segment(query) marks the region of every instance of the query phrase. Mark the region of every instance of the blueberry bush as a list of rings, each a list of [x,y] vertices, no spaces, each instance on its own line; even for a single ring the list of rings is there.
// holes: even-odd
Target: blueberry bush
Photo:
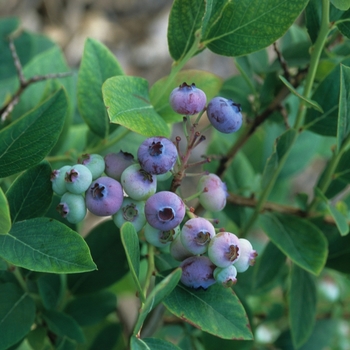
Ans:
[[[169,16],[167,38],[173,65],[163,78],[150,85],[144,78],[126,75],[117,59],[103,43],[87,38],[78,71],[68,67],[60,47],[47,37],[23,30],[18,18],[0,18],[0,350],[11,349],[156,349],[308,349],[350,349],[350,237],[349,233],[350,215],[350,0],[174,0]],[[202,69],[186,69],[185,64],[204,50],[230,57],[239,74],[224,79]],[[125,294],[131,298],[137,311],[136,317],[121,311]]]

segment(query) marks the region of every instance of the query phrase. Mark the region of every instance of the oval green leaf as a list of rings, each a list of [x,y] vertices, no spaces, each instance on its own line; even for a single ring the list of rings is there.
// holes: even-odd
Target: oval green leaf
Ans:
[[[96,266],[92,260],[89,249],[83,238],[77,233],[61,223],[52,219],[46,218],[36,218],[15,223],[8,235],[0,235],[0,256],[14,265],[30,270],[42,272],[63,273],[74,273],[95,270]]]
[[[1,187],[0,189],[0,234],[7,234],[8,232],[11,228],[11,219],[9,205],[8,201]]]
[[[111,122],[121,125],[135,132],[148,137],[155,136],[169,136],[170,132],[169,128],[165,122],[155,110],[151,104],[148,89],[148,81],[142,78],[127,76],[116,76],[106,80],[102,87],[104,102]]]
[[[349,137],[350,131],[350,68],[343,65],[341,65],[340,70],[340,86],[339,109],[338,114],[337,137],[337,141],[338,151],[339,151],[345,139]]]
[[[321,272],[325,264],[327,256],[327,241],[322,232],[315,226],[307,220],[293,216],[285,215],[276,213],[272,214],[268,213],[260,216],[260,221],[262,228],[276,246],[296,264],[307,271],[317,275]]]
[[[167,341],[163,339],[157,338],[142,338],[143,342],[147,344],[148,347],[153,350],[180,350],[180,348],[172,343]]]

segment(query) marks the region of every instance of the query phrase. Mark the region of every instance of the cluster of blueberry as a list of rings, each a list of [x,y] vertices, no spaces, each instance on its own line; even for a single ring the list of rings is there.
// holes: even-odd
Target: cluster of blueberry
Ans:
[[[136,161],[133,155],[123,152],[107,154],[104,158],[97,154],[83,155],[76,165],[63,167],[53,171],[51,176],[53,191],[62,197],[57,209],[70,223],[77,223],[83,220],[88,210],[97,216],[112,216],[114,222],[119,228],[126,222],[132,223],[139,234],[149,243],[159,248],[168,249],[173,258],[181,262],[183,272],[181,280],[186,286],[197,288],[207,288],[216,281],[228,286],[236,282],[237,272],[242,272],[255,262],[256,253],[248,240],[239,238],[232,233],[221,231],[217,233],[211,221],[194,214],[194,209],[186,206],[186,202],[175,192],[190,165],[188,162],[191,151],[205,138],[194,128],[198,125],[192,124],[191,135],[187,137],[187,147],[185,155],[180,151],[179,144],[181,140],[178,136],[175,143],[165,137],[157,136],[146,139],[138,148]],[[219,97],[215,98],[206,106],[206,94],[194,85],[183,83],[170,94],[170,104],[175,111],[186,116],[202,113],[206,110],[209,119],[213,126],[223,132],[237,131],[242,123],[241,107],[230,100]],[[227,187],[216,174],[203,173],[198,181],[197,194],[200,204],[206,209],[212,212],[218,212],[226,206]],[[157,182],[173,177],[171,191],[157,191]]]

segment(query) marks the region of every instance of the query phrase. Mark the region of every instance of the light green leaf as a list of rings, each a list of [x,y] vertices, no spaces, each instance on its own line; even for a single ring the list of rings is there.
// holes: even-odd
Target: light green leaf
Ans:
[[[350,7],[350,0],[330,0],[333,5],[340,10],[345,11],[349,9]]]
[[[130,339],[130,346],[131,350],[151,350],[151,348],[141,339],[133,335],[132,335]]]
[[[110,120],[113,123],[119,124],[129,129],[145,136],[169,136],[170,132],[169,128],[165,122],[155,110],[151,104],[148,89],[148,81],[142,78],[127,76],[118,76],[107,79],[102,88],[104,102],[107,109]]]
[[[38,163],[45,157],[55,144],[58,139],[64,124],[65,115],[67,107],[67,102],[64,90],[61,89],[53,95],[39,106],[5,128],[0,133],[0,177],[5,177],[17,173],[30,167]]]
[[[130,270],[141,299],[144,303],[145,297],[139,280],[140,262],[140,254],[139,239],[136,231],[134,226],[130,222],[125,222],[122,226],[120,231],[121,235],[121,240],[123,245]]]
[[[322,108],[317,102],[307,98],[300,94],[283,76],[279,75],[280,80],[284,83],[291,92],[298,97],[304,102],[307,107],[313,108],[322,113],[324,113],[323,109]]]
[[[55,220],[47,218],[36,218],[15,223],[8,235],[0,235],[0,256],[14,265],[35,271],[43,272],[64,273],[73,273],[89,271],[96,269],[96,266],[92,260],[88,247],[84,240],[80,235],[63,224]]]
[[[308,0],[284,1],[276,0],[208,0],[206,6],[206,13],[203,21],[202,36],[202,42],[207,48],[216,53],[227,56],[241,56],[261,49],[270,45],[284,34],[300,14],[308,2]]]
[[[349,136],[350,132],[350,68],[343,65],[341,65],[340,70],[340,86],[339,109],[338,114],[337,137],[337,141],[338,151],[339,151],[345,139]]]
[[[77,92],[78,100],[78,108],[81,115],[91,130],[102,138],[107,136],[109,128],[109,122],[107,113],[103,101],[101,88],[105,80],[113,76],[124,74],[122,69],[119,63],[112,53],[103,44],[96,40],[89,38],[85,42],[84,50],[78,76]]]
[[[10,215],[9,204],[7,199],[1,187],[0,188],[0,234],[7,234],[11,227],[11,219]]]
[[[197,290],[185,287],[181,284],[178,285],[163,302],[170,312],[200,329],[221,338],[228,339],[232,339],[249,340],[253,338],[246,313],[241,303],[231,288],[225,288],[221,285],[215,284],[211,286],[206,290]]]
[[[34,321],[36,309],[34,301],[29,295],[16,285],[12,283],[4,283],[0,285],[0,350],[4,350],[9,349],[11,345],[13,345],[22,339],[25,335],[29,333]]]
[[[296,264],[307,271],[317,275],[321,272],[325,264],[327,256],[327,241],[322,232],[315,226],[305,219],[302,219],[295,216],[285,215],[276,213],[272,214],[268,213],[260,216],[260,223],[262,228],[276,246]]]
[[[29,169],[19,176],[16,179],[8,190],[7,195],[10,205],[11,218],[13,223],[15,222],[45,215],[51,203],[53,191],[52,190],[52,184],[50,180],[51,168],[48,162],[45,161]]]
[[[153,350],[180,350],[180,348],[172,343],[167,341],[163,339],[157,338],[142,338],[143,342],[147,344],[148,347]]]
[[[315,323],[316,309],[316,288],[313,276],[301,268],[293,264],[291,274],[291,283],[288,300],[289,304],[289,318],[294,346],[298,349],[304,343],[305,343],[311,334]]]

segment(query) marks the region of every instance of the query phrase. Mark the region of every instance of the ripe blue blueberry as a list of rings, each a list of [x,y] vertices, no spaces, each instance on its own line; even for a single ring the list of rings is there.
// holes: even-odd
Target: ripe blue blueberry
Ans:
[[[133,164],[124,170],[121,176],[121,183],[127,195],[131,197],[136,200],[145,200],[156,192],[157,184],[157,177],[149,173],[143,169],[141,167],[139,164]]]
[[[65,180],[66,172],[70,170],[71,166],[68,165],[52,171],[50,179],[52,183],[52,188],[55,193],[60,196],[64,194],[67,190],[66,188],[66,184]]]
[[[147,222],[152,226],[163,231],[167,231],[173,229],[181,223],[184,217],[185,213],[185,206],[181,198],[174,193],[169,191],[162,191],[156,193],[147,199],[145,206],[145,213]]]
[[[197,191],[202,193],[199,196],[199,201],[203,207],[207,210],[214,212],[220,211],[225,207],[226,203],[226,199],[228,195],[226,184],[215,174],[209,174],[201,177],[198,183],[197,187]]]
[[[78,163],[84,165],[91,171],[92,175],[92,180],[94,180],[101,176],[104,171],[105,167],[105,163],[104,159],[101,155],[97,154],[84,154],[79,158]]]
[[[203,110],[206,104],[206,96],[204,92],[196,87],[193,82],[190,86],[185,82],[173,90],[170,95],[169,101],[170,105],[174,111],[180,114],[187,115],[193,115],[198,113]]]
[[[207,256],[194,256],[186,259],[181,263],[182,272],[181,281],[185,286],[197,289],[200,288],[206,289],[213,284],[217,281],[214,278],[213,273],[216,267],[210,260]]]
[[[229,265],[228,267],[224,268],[217,267],[214,271],[214,277],[217,282],[220,283],[226,287],[230,287],[236,283],[237,281],[237,271],[234,265]]]
[[[243,119],[241,112],[241,108],[239,104],[237,104],[231,100],[221,97],[215,97],[208,103],[207,110],[207,115],[210,122],[214,127],[214,128],[223,133],[231,133],[235,132],[240,129]]]
[[[60,214],[64,218],[69,222],[73,224],[79,223],[85,218],[86,212],[86,208],[85,201],[84,197],[80,194],[74,194],[67,191],[62,197],[59,204],[57,205],[56,209]]]
[[[179,233],[171,243],[170,246],[170,254],[174,259],[178,261],[182,261],[189,257],[193,256],[194,254],[188,251],[183,245]]]
[[[90,185],[92,181],[92,174],[90,170],[84,165],[80,164],[77,164],[73,166],[67,171],[65,176],[66,190],[72,193],[77,194],[81,194],[85,192],[88,188]]]
[[[247,239],[241,238],[239,239],[240,249],[240,256],[239,258],[234,264],[237,270],[237,272],[244,272],[250,267],[248,266],[253,266],[255,262],[255,258],[256,258],[258,254],[257,253],[253,248],[251,244]]]
[[[141,230],[146,223],[144,211],[145,201],[136,201],[129,197],[125,197],[122,204],[121,208],[113,215],[113,221],[119,229],[126,222],[130,222],[134,227],[137,232]]]
[[[145,140],[140,146],[137,154],[139,162],[142,168],[146,171],[150,173],[155,175],[164,174],[174,167],[177,157],[178,153],[176,147],[171,140],[164,137],[152,137]]]
[[[170,230],[164,231],[158,229],[153,227],[147,223],[144,228],[144,234],[146,241],[154,246],[159,248],[163,248],[170,245],[178,235],[180,231],[180,227],[178,226]]]
[[[123,190],[121,184],[116,180],[109,177],[101,177],[92,182],[85,195],[86,205],[90,212],[98,216],[109,216],[114,214],[118,211],[122,204],[123,200]]]
[[[104,158],[105,164],[105,172],[108,176],[117,180],[120,181],[122,172],[128,167],[133,164],[135,164],[134,156],[132,154],[125,152],[121,151],[118,153],[111,153],[107,154]]]
[[[220,232],[212,238],[209,244],[208,249],[208,256],[213,263],[217,266],[223,268],[227,267],[235,262],[239,260],[240,254],[240,244],[239,239],[235,234],[228,232]]]
[[[183,245],[187,250],[194,254],[204,254],[207,250],[211,238],[215,236],[215,229],[213,225],[207,220],[200,217],[189,219],[185,224],[184,224],[182,228],[180,237]]]

